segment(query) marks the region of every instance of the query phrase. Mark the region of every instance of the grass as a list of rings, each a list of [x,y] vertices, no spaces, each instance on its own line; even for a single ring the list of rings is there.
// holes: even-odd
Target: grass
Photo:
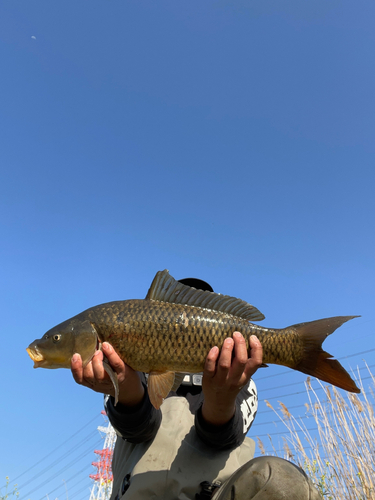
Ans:
[[[288,459],[303,469],[307,473],[319,490],[325,500],[375,500],[375,432],[374,399],[375,377],[367,367],[371,380],[371,387],[366,391],[360,377],[358,381],[362,394],[343,393],[334,387],[320,385],[323,390],[323,397],[319,397],[318,391],[313,389],[309,378],[306,383],[308,403],[306,402],[306,415],[311,423],[311,417],[317,426],[315,431],[308,430],[302,418],[293,416],[282,402],[279,402],[280,407],[276,410],[266,401],[267,406],[273,409],[288,431],[283,438],[283,450],[281,454],[274,447],[271,436],[269,438],[273,454]],[[264,443],[258,437],[258,444],[262,454],[266,454]]]
[[[6,483],[4,488],[5,490],[3,493],[0,489],[0,500],[6,500],[10,498],[12,496],[16,496],[17,499],[19,495],[18,487],[17,489],[17,484],[14,485],[11,492],[7,491],[9,490],[9,478],[7,475],[6,479]]]

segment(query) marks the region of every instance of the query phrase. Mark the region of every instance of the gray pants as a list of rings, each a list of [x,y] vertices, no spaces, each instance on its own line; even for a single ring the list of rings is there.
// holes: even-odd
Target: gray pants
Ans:
[[[213,495],[212,500],[322,500],[322,497],[304,471],[288,461],[277,457],[265,456],[252,459],[235,472]]]

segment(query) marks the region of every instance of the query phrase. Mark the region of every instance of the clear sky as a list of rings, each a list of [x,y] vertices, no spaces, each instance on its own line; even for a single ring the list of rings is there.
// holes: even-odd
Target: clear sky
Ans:
[[[257,306],[265,315],[264,326],[278,327],[335,315],[363,315],[340,328],[324,345],[348,369],[374,363],[374,244],[375,131],[374,4],[371,0],[211,0],[75,1],[3,0],[0,5],[0,176],[1,336],[3,349],[0,478],[3,483],[7,474],[21,485],[35,476],[41,479],[21,488],[20,499],[65,498],[64,479],[71,499],[87,498],[94,448],[100,447],[101,396],[75,385],[68,370],[35,370],[24,348],[53,326],[91,306],[107,301],[144,297],[156,271],[168,268],[175,278],[195,276],[210,282],[215,291],[243,298]],[[262,400],[295,405],[304,415],[304,375],[273,366],[256,373],[261,404],[251,435],[273,434],[276,443],[281,429],[269,423],[273,418]],[[74,463],[61,473],[48,468],[55,459],[65,465],[64,452]]]

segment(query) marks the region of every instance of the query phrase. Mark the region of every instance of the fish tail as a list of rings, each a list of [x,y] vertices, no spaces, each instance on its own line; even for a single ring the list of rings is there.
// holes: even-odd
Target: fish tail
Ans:
[[[360,389],[356,385],[348,373],[337,360],[331,358],[333,356],[322,349],[322,344],[326,337],[331,334],[344,323],[359,316],[338,316],[295,325],[292,327],[299,334],[303,341],[305,353],[303,359],[298,365],[294,367],[297,370],[350,392],[359,393]]]

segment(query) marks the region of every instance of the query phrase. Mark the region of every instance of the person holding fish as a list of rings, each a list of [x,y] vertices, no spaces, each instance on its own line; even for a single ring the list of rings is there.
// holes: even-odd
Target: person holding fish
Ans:
[[[282,500],[319,500],[321,496],[303,471],[288,461],[275,457],[254,457],[255,443],[247,435],[257,411],[257,393],[252,377],[263,362],[262,344],[254,334],[249,337],[249,352],[244,337],[238,330],[223,340],[221,347],[213,346],[209,351],[204,362],[203,376],[180,373],[173,374],[173,387],[169,376],[160,377],[164,372],[157,370],[148,376],[126,364],[109,342],[104,342],[86,365],[78,352],[71,357],[71,371],[76,382],[104,395],[107,414],[118,435],[112,465],[114,479],[111,500],[143,500],[147,499],[182,500]],[[180,281],[185,285],[212,292],[212,288],[203,281],[191,278]],[[154,381],[150,391],[150,378]]]
[[[71,368],[76,382],[106,395],[107,414],[118,435],[112,465],[114,477],[112,500],[139,500],[161,498],[165,500],[230,500],[254,499],[261,500],[317,500],[321,497],[302,470],[287,461],[274,457],[254,457],[255,444],[247,435],[257,409],[256,387],[251,378],[262,363],[272,363],[289,367],[351,392],[361,391],[341,364],[322,348],[323,341],[343,324],[357,316],[339,316],[296,324],[283,329],[267,328],[253,323],[264,319],[264,315],[254,306],[238,298],[216,293],[203,281],[194,279],[176,280],[165,270],[157,273],[145,298],[109,302],[92,307],[50,329],[39,339],[34,340],[26,349],[36,368]],[[203,373],[202,384],[198,383],[199,373]]]

